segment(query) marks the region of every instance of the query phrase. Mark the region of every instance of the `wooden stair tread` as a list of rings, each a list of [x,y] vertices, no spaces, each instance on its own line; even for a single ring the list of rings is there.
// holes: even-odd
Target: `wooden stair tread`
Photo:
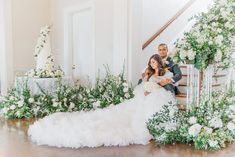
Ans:
[[[213,75],[214,78],[222,77],[226,77],[226,75]],[[189,75],[185,74],[182,74],[182,77],[187,77]]]
[[[181,83],[182,84],[178,84],[180,85],[178,86],[187,87],[187,84],[185,84]],[[212,87],[222,86],[220,85],[222,84],[216,84],[212,85]]]
[[[177,93],[176,98],[186,98],[187,96],[188,95],[184,94],[180,93],[182,94],[178,94]]]

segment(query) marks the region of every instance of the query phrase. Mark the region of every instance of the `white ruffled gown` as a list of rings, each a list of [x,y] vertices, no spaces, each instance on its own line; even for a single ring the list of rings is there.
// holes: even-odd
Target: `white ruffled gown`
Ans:
[[[150,117],[161,109],[161,107],[171,101],[175,102],[174,96],[163,88],[159,88],[155,90],[147,96],[144,96],[144,92],[143,85],[138,85],[134,91],[135,97],[120,104],[115,106],[111,106],[107,108],[86,112],[62,113],[56,113],[39,120],[29,127],[28,134],[32,141],[39,145],[46,145],[60,147],[69,147],[73,148],[107,146],[124,146],[132,144],[148,144],[152,137],[149,132],[146,126],[146,123]],[[165,77],[151,78],[150,81],[158,81]]]

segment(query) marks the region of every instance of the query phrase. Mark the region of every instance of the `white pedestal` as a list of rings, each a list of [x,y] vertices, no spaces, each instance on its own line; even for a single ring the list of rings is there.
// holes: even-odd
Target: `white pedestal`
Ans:
[[[53,95],[55,91],[58,86],[59,82],[59,78],[37,78],[21,77],[17,77],[15,80],[15,87],[20,91],[22,91],[24,88],[26,82],[30,90],[32,95],[37,95],[42,93],[41,90],[41,89],[47,93]],[[70,77],[62,77],[64,78],[60,78],[63,85],[64,84],[68,84],[73,85],[74,83],[72,78]]]

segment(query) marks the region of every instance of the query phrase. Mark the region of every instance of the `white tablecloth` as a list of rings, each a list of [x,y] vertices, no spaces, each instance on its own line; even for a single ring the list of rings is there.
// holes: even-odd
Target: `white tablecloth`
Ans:
[[[54,94],[55,91],[58,86],[59,82],[59,79],[57,78],[37,78],[21,77],[17,77],[15,80],[15,87],[20,91],[22,91],[26,82],[30,90],[32,95],[36,95],[41,94],[41,90],[40,87],[46,92],[50,94]],[[74,84],[73,79],[70,77],[62,77],[61,80],[62,84],[68,85],[66,84],[72,85]]]

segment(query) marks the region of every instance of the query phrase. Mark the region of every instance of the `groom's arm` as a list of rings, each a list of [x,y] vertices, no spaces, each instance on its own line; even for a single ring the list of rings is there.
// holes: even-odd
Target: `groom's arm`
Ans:
[[[171,70],[174,76],[172,78],[173,83],[175,83],[179,81],[182,77],[182,73],[178,64],[174,64],[171,68]]]

